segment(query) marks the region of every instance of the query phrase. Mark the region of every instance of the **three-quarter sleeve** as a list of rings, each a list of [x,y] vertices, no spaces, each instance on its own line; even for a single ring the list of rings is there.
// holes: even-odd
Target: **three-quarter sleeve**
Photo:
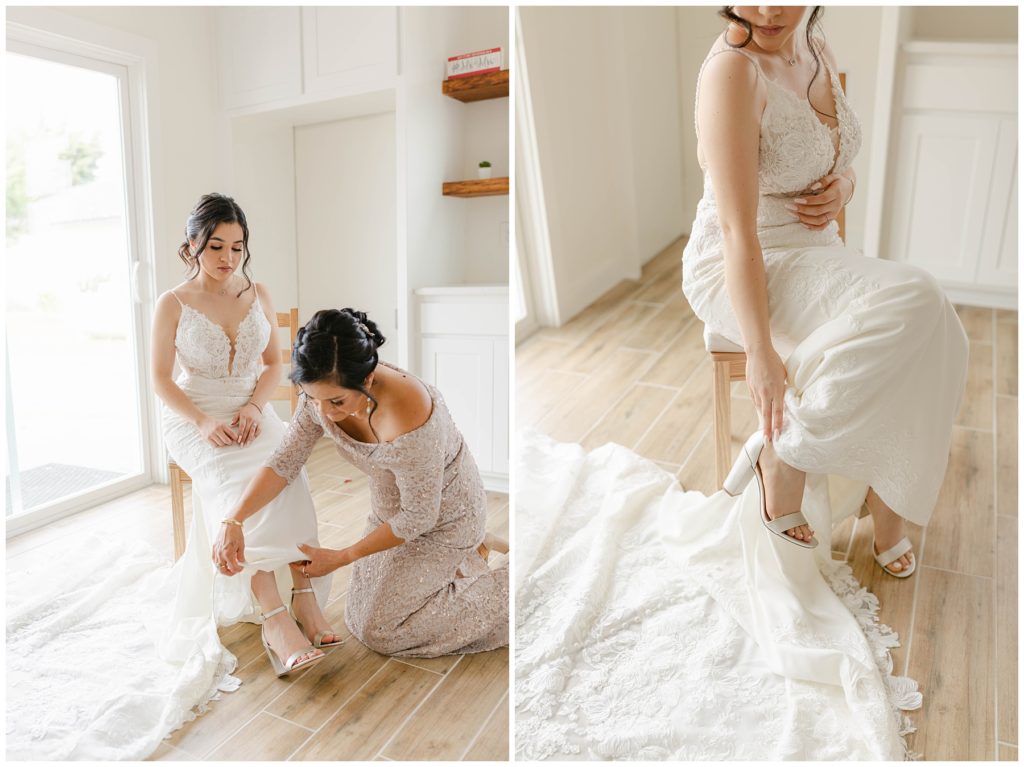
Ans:
[[[265,464],[290,484],[299,474],[314,448],[317,441],[324,433],[323,427],[315,416],[307,398],[303,397],[277,449]]]
[[[391,468],[399,493],[400,511],[387,520],[394,534],[406,541],[412,540],[436,527],[440,516],[444,473],[444,451],[436,448],[428,451],[413,451],[405,460]]]

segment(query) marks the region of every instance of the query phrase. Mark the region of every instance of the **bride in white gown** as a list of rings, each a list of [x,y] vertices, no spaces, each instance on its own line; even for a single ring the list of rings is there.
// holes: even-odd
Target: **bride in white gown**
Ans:
[[[760,482],[738,482],[739,496],[685,492],[659,467],[614,444],[589,453],[529,432],[519,442],[517,476],[516,742],[519,758],[709,759],[903,759],[910,722],[901,712],[921,705],[914,681],[892,675],[893,632],[877,623],[877,600],[858,585],[847,565],[830,560],[831,526],[866,505],[874,519],[880,566],[896,577],[911,576],[916,562],[902,539],[903,518],[926,525],[944,476],[954,418],[965,386],[967,339],[952,306],[930,276],[904,264],[866,257],[839,241],[834,217],[853,192],[852,160],[860,145],[860,126],[839,85],[829,47],[811,48],[816,10],[800,35],[804,7],[736,7],[724,12],[731,25],[713,46],[698,77],[697,122],[704,191],[683,260],[684,292],[706,328],[747,350],[747,378],[767,442],[761,457],[768,516],[776,519],[800,509],[806,520],[789,520],[775,536],[765,529]],[[736,464],[745,479],[751,472],[743,454]]]
[[[194,276],[158,301],[153,337],[155,389],[164,402],[164,439],[169,453],[191,477],[193,514],[186,551],[172,567],[160,554],[133,541],[87,540],[62,565],[63,582],[48,594],[8,611],[7,757],[17,759],[136,760],[150,755],[166,735],[200,713],[222,692],[238,688],[235,656],[221,644],[217,629],[240,621],[263,622],[273,652],[297,666],[324,657],[311,643],[327,647],[336,639],[320,610],[329,595],[331,576],[312,578],[312,584],[287,565],[306,558],[297,544],[318,545],[316,516],[304,473],[263,510],[246,520],[244,562],[237,574],[217,573],[211,555],[224,523],[252,476],[275,451],[286,429],[266,400],[282,378],[273,311],[265,288],[235,271],[248,260],[246,220],[235,201],[221,195],[204,195],[191,214],[181,256],[193,266]],[[294,609],[308,635],[304,635],[285,609],[271,616],[272,609],[290,604],[292,587],[314,589],[295,594]],[[183,372],[176,382],[170,379],[175,353]]]

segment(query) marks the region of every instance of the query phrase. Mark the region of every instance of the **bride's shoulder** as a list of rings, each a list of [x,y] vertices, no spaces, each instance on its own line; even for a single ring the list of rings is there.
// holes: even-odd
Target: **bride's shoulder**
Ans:
[[[709,53],[704,63],[701,78],[701,88],[738,88],[749,92],[756,90],[759,85],[759,69],[751,55],[738,49],[727,46],[716,46]]]
[[[257,296],[263,304],[269,304],[271,301],[271,297],[268,289],[264,283],[256,281],[253,281],[253,288]]]
[[[180,314],[183,302],[180,297],[184,291],[186,283],[182,283],[174,288],[166,291],[159,296],[156,302],[155,307],[157,314],[177,318]]]

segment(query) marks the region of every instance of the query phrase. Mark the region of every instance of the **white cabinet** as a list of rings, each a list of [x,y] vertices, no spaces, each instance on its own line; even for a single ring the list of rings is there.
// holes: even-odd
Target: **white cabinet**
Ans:
[[[504,286],[455,286],[440,288],[424,288],[416,291],[419,307],[421,376],[439,389],[479,468],[485,484],[491,490],[508,492],[509,443],[508,288]]]
[[[386,82],[397,75],[397,9],[393,7],[331,7],[307,7],[302,9],[304,92],[308,94],[340,94]]]
[[[222,105],[227,110],[253,112],[289,107],[394,87],[398,70],[398,12],[396,7],[289,7],[251,6],[217,8],[216,13],[216,43],[219,53]]]
[[[302,91],[301,24],[300,9],[295,7],[223,7],[216,10],[216,37],[219,59],[222,103],[225,109],[234,109],[298,97]]]
[[[954,301],[985,306],[1016,307],[1017,274],[1017,187],[1016,46],[910,42],[903,49],[893,161],[891,168],[891,203],[888,207],[887,246],[884,257],[911,262],[928,270],[938,278]]]

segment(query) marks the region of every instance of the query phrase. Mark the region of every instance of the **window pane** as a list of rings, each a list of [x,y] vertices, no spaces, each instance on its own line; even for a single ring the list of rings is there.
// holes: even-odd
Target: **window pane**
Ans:
[[[133,323],[119,82],[113,75],[8,52],[6,56],[7,183],[6,270],[8,385],[13,424],[8,423],[8,470],[16,468],[13,498],[10,470],[7,477],[7,514],[17,514],[143,470],[135,333]],[[21,508],[11,508],[20,490]]]

